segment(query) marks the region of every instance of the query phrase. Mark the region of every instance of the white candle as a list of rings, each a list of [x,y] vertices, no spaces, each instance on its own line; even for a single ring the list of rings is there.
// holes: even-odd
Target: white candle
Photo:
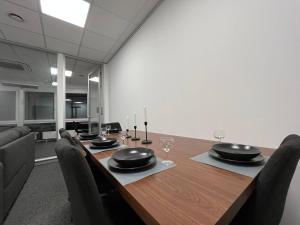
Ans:
[[[129,118],[127,114],[126,119],[126,129],[129,129]]]
[[[147,109],[145,105],[144,108],[144,121],[147,122]]]
[[[134,124],[136,127],[136,113],[134,113]]]

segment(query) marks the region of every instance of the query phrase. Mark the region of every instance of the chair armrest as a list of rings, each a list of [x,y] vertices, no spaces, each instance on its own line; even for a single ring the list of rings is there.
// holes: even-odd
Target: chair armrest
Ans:
[[[4,211],[4,193],[2,192],[4,192],[3,188],[4,190],[4,185],[3,170],[3,165],[0,161],[0,225],[3,223]]]

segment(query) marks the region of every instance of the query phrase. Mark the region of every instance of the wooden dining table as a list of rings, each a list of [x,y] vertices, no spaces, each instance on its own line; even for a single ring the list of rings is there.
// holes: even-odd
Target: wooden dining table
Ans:
[[[191,160],[191,157],[208,151],[215,142],[207,140],[153,133],[148,133],[148,139],[152,140],[152,144],[144,145],[139,141],[133,141],[127,138],[124,143],[130,147],[143,147],[150,148],[154,151],[156,156],[164,159],[166,154],[162,149],[160,143],[160,137],[170,136],[174,138],[174,143],[167,157],[176,163],[176,166],[166,170],[147,177],[138,181],[122,186],[98,160],[111,156],[114,151],[107,151],[94,154],[88,153],[88,157],[90,157],[101,173],[104,173],[112,182],[120,192],[123,197],[142,219],[148,225],[228,225],[252,193],[255,187],[255,179],[242,175]],[[260,147],[264,155],[271,155],[274,150]],[[144,139],[145,133],[138,130],[137,135]],[[118,138],[121,142],[119,134],[111,134],[110,137]],[[89,141],[83,141],[83,145],[89,143]]]

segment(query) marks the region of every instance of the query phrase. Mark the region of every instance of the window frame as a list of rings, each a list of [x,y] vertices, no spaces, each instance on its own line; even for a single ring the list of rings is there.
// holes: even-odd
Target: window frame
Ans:
[[[27,89],[23,89],[24,91],[24,106],[23,104],[24,109],[23,116],[24,120],[23,123],[25,124],[29,124],[29,123],[33,124],[42,123],[56,123],[56,117],[57,111],[56,106],[57,104],[56,91],[50,90],[41,90]],[[54,118],[52,119],[48,119],[30,120],[26,120],[25,117],[25,110],[26,106],[25,98],[26,92],[30,92],[47,93],[53,93],[54,101]]]
[[[19,121],[19,113],[18,113],[20,109],[19,98],[19,93],[20,93],[18,88],[14,87],[0,87],[0,92],[3,91],[8,91],[15,92],[16,94],[15,105],[16,103],[15,108],[15,120],[0,120],[0,125],[17,125]]]

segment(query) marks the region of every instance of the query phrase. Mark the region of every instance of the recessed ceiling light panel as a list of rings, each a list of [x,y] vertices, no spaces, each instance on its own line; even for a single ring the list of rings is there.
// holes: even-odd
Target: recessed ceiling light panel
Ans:
[[[90,3],[83,0],[40,0],[42,13],[56,18],[83,28],[85,25],[90,5]]]
[[[99,77],[93,77],[88,79],[90,80],[90,81],[99,83]]]
[[[52,68],[51,66],[50,71],[52,75],[57,75],[57,68],[53,67]],[[72,71],[68,70],[65,70],[65,76],[67,77],[71,77],[72,75]]]

